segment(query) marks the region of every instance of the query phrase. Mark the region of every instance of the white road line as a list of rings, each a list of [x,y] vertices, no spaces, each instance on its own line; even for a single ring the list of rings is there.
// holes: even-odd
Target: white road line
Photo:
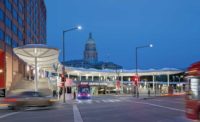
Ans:
[[[74,117],[74,122],[83,122],[83,121],[78,108],[76,105],[73,105],[73,109]]]
[[[86,103],[91,104],[92,104],[92,103],[91,99],[90,101],[86,101]]]
[[[163,106],[150,103],[140,102],[134,102],[136,103],[149,105],[153,106],[167,109],[176,111],[185,112],[185,110],[173,108],[171,107]]]
[[[108,100],[108,102],[115,102],[115,101],[111,99],[112,100]]]
[[[11,113],[0,116],[0,119],[10,116],[20,113],[21,112],[14,112],[12,113]]]
[[[171,101],[159,100],[152,99],[152,101],[157,101],[161,102],[162,101],[168,103],[173,103],[184,104],[183,101],[177,102],[179,101]]]
[[[112,100],[116,102],[121,102],[121,100],[116,99]]]
[[[102,100],[102,102],[109,102],[106,100]]]
[[[102,101],[96,100],[95,101],[96,103],[100,103]]]

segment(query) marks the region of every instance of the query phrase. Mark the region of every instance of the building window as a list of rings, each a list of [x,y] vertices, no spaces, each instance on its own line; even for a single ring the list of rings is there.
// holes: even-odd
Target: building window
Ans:
[[[31,38],[31,34],[30,30],[26,30],[26,33],[27,37]]]
[[[12,46],[13,48],[18,47],[18,43],[14,40],[13,39]]]
[[[10,1],[11,0],[4,0],[5,2],[6,7],[10,12],[12,8]]]
[[[7,35],[6,34],[5,41],[8,45],[11,45],[11,37]]]
[[[3,21],[4,17],[4,13],[2,9],[0,9],[0,20]]]
[[[23,13],[21,12],[23,12],[23,7],[21,3],[19,1],[18,6],[19,12]]]
[[[4,38],[4,33],[2,29],[0,29],[0,40],[3,40]]]
[[[11,20],[7,17],[6,16],[5,22],[7,27],[11,29]]]
[[[17,27],[14,23],[12,26],[12,30],[17,36]]]
[[[23,26],[23,23],[21,17],[19,15],[18,20],[18,22],[20,26]]]
[[[14,2],[17,6],[18,4],[18,0],[14,0]]]
[[[18,16],[16,11],[14,7],[12,13],[15,20],[16,18],[16,21]]]
[[[27,41],[26,39],[25,44],[28,44],[28,40]]]
[[[30,17],[28,15],[26,19],[28,20],[26,20],[29,26],[31,24]]]
[[[23,36],[21,31],[18,31],[18,38],[22,41],[23,40]]]

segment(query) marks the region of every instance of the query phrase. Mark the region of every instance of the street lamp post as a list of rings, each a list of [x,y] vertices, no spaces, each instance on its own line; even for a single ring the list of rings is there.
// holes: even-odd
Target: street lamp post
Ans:
[[[75,30],[81,30],[82,28],[82,26],[78,26],[65,30],[63,30],[63,36],[62,34],[63,38],[63,65],[62,70],[62,74],[65,78],[65,68],[64,64],[65,60],[65,43],[64,39],[65,41],[64,36],[65,38],[64,34],[67,32]],[[65,103],[66,102],[65,99],[65,90],[66,92],[65,87],[65,81],[61,81],[64,82],[63,85],[63,102]]]
[[[145,48],[151,47],[149,48],[153,47],[153,44],[148,44],[150,45],[140,46],[139,46],[135,48],[136,50],[136,56],[135,60],[136,64],[135,63],[136,70],[135,68],[136,72],[136,76],[139,81],[138,76],[138,49]],[[137,82],[136,87],[136,96],[139,97],[138,84]]]

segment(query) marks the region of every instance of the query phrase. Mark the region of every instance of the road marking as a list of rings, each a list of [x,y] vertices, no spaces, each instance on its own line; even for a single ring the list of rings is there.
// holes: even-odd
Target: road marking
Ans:
[[[168,103],[172,103],[185,104],[181,101],[179,102],[177,101],[170,101],[160,100],[152,99],[152,101],[157,101],[162,102],[163,101]]]
[[[115,102],[115,101],[111,99],[112,100],[108,100],[108,102]]]
[[[99,103],[102,101],[97,100],[94,102]]]
[[[136,103],[149,105],[153,106],[167,109],[176,111],[185,112],[185,110],[173,108],[171,107],[163,106],[155,104],[143,102],[134,102]]]
[[[102,102],[107,102],[107,100],[102,100]]]
[[[0,116],[0,119],[10,116],[20,113],[21,112],[14,112],[12,113],[11,113]]]
[[[108,103],[121,102],[126,100],[111,99],[105,99],[103,100],[93,100],[79,101],[74,102],[77,104],[87,104],[100,103]],[[130,100],[129,101],[130,103]]]
[[[117,102],[121,102],[121,100],[115,99],[112,101]]]
[[[74,122],[83,122],[81,115],[77,106],[74,104],[73,107],[74,118]]]

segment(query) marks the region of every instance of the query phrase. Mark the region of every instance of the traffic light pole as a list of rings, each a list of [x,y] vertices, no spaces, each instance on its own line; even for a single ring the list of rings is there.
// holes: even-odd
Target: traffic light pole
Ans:
[[[65,79],[65,68],[64,64],[65,60],[65,47],[64,36],[65,32],[73,31],[74,30],[78,30],[76,29],[80,30],[83,28],[80,26],[76,26],[78,27],[74,27],[66,30],[63,30],[63,36],[62,34],[63,40],[63,63],[62,74],[64,77]],[[65,103],[66,102],[65,98],[65,94],[66,90],[65,85],[66,79],[63,81],[61,82],[64,82],[63,85],[64,83],[63,88],[63,102]]]
[[[64,77],[65,80],[65,69],[64,63],[65,61],[65,48],[64,35],[65,31],[63,31],[63,62],[62,73],[62,77]],[[66,102],[65,97],[65,81],[64,79],[64,82],[62,78],[63,85],[63,103],[65,103]]]
[[[136,47],[136,76],[137,80],[139,80],[138,77],[138,73],[137,68],[138,70],[138,66],[137,57],[138,59],[137,51],[138,47]],[[136,95],[138,99],[139,96],[138,85],[138,81],[135,82],[136,88]],[[137,82],[137,83],[136,84],[136,82]]]
[[[153,47],[153,45],[151,44],[149,45],[141,46],[134,48],[136,49],[135,53],[136,51],[136,56],[135,61],[136,59],[135,63],[136,61],[136,76],[138,80],[136,85],[136,96],[139,97],[139,92],[138,87],[139,83],[138,82],[139,82],[138,69],[138,58],[137,60],[138,56],[138,51],[137,53],[138,49],[142,48]]]

